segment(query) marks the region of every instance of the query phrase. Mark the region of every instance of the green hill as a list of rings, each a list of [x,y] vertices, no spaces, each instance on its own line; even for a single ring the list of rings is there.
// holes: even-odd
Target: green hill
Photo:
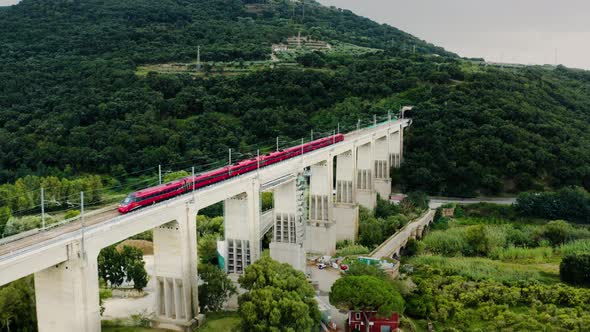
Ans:
[[[17,5],[0,9],[0,183],[30,174],[57,175],[86,173],[111,174],[143,170],[161,164],[182,168],[223,158],[230,147],[245,153],[252,152],[256,143],[272,144],[278,134],[283,142],[308,136],[311,129],[328,132],[338,126],[354,126],[358,118],[369,119],[375,114],[382,116],[404,104],[414,104],[414,123],[407,136],[408,151],[401,176],[405,189],[423,189],[435,194],[468,195],[574,184],[590,185],[589,74],[562,68],[553,71],[540,68],[509,69],[487,68],[462,60],[455,55],[387,25],[381,25],[346,10],[323,7],[313,1],[306,5],[304,19],[302,6],[286,0],[247,6],[236,0],[175,0],[154,1],[75,0],[69,1],[24,0]],[[300,34],[340,47],[334,52],[307,52],[293,56],[295,62],[285,67],[270,62],[271,45]],[[195,63],[199,45],[205,65],[215,65],[221,75],[154,72],[151,68],[170,63]],[[227,66],[244,68],[231,75],[224,75]]]

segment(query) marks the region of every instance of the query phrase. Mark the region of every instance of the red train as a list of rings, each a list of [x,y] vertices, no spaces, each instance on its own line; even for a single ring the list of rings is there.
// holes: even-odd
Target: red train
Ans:
[[[232,177],[238,176],[245,173],[288,159],[340,142],[344,140],[344,134],[337,134],[301,145],[274,152],[261,156],[241,161],[229,166],[210,171],[197,175],[193,178],[192,176],[160,185],[143,189],[139,191],[129,194],[120,204],[118,208],[119,212],[124,214],[136,209],[159,202],[214,183],[220,182]]]

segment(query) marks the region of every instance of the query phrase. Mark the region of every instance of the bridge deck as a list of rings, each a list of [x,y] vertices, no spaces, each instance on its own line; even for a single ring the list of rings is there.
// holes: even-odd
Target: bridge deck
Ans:
[[[47,229],[26,237],[0,245],[0,269],[6,264],[10,265],[13,260],[22,260],[21,264],[25,264],[25,260],[48,247],[55,246],[57,241],[63,242],[67,238],[79,238],[81,231],[81,220],[75,220],[53,228]],[[287,176],[290,170],[295,168],[295,162],[301,160],[309,164],[317,163],[328,152],[336,154],[341,153],[350,148],[351,143],[364,144],[370,141],[373,134],[399,126],[406,127],[410,124],[408,120],[397,121],[379,124],[375,126],[346,134],[344,141],[307,154],[300,158],[295,158],[273,165],[264,168],[265,172],[261,168],[259,176],[266,183],[270,183],[278,178]],[[107,232],[113,221],[129,222],[133,217],[132,213],[126,218],[122,218],[114,205],[88,212],[85,217],[85,224],[87,229],[95,233],[104,228]],[[213,192],[228,191],[227,185],[244,182],[245,178],[253,177],[252,172],[239,177],[232,178],[217,184],[197,190],[197,196],[208,202],[223,195],[209,195]],[[144,210],[139,209],[136,218],[142,218],[142,211],[146,212],[151,209],[165,208],[177,201],[187,201],[188,193],[157,204]],[[267,229],[269,216],[264,219],[264,224],[261,230]],[[29,273],[35,272],[34,267],[28,267]]]

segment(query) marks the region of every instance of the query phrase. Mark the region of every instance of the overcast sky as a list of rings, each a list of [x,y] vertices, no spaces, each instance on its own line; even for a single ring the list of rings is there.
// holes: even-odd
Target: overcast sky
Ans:
[[[582,0],[441,0],[319,0],[322,4],[351,9],[358,14],[368,17],[381,23],[386,23],[466,57],[483,57],[491,61],[515,62],[527,64],[554,64],[557,57],[557,63],[572,67],[590,69],[590,1]],[[10,5],[18,2],[18,0],[0,0],[0,5]]]
[[[515,62],[527,64],[554,64],[557,52],[557,62],[566,66],[590,69],[590,1],[582,0],[450,0],[319,0],[323,4],[350,9],[356,13],[382,23],[389,24],[425,40],[466,57],[483,57],[491,61]]]

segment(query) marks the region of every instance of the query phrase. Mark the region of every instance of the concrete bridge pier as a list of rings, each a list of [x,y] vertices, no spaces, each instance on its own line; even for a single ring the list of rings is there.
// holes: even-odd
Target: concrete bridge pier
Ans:
[[[391,194],[391,182],[390,169],[389,146],[390,140],[388,136],[384,136],[375,140],[375,146],[374,153],[375,159],[374,163],[375,191],[379,194],[382,199],[388,200]]]
[[[306,251],[304,245],[305,231],[305,178],[300,174],[296,180],[287,182],[275,188],[274,193],[274,227],[273,240],[270,244],[270,257],[282,263],[288,263],[296,269],[305,272],[306,262]]]
[[[260,184],[255,180],[248,191],[228,199],[224,201],[224,218],[225,247],[226,251],[225,264],[226,271],[230,274],[242,274],[245,268],[260,258],[260,218],[261,214],[260,197]]]
[[[334,212],[333,195],[333,159],[331,154],[328,159],[310,167],[311,173],[309,195],[309,216],[306,231],[305,247],[308,252],[326,255],[331,255],[335,253],[336,247],[336,230],[333,217]]]
[[[355,177],[356,177],[356,148],[336,156],[336,195],[333,210],[333,215],[335,226],[336,241],[347,240],[355,242],[358,234],[358,221],[359,211],[356,202]]]
[[[357,167],[356,192],[357,202],[361,205],[372,210],[376,205],[376,195],[373,170],[374,168],[374,144],[368,143],[357,147]]]
[[[195,217],[197,213],[195,209],[191,208],[192,204],[178,209],[176,217],[171,221],[161,226],[154,228],[153,233],[154,255],[154,278],[156,282],[155,325],[159,327],[181,331],[191,331],[191,327],[197,323],[196,318],[199,314],[197,276],[197,249]]]
[[[401,167],[402,157],[402,142],[403,128],[401,125],[400,128],[393,132],[389,136],[389,151],[390,167],[397,168]]]
[[[36,306],[37,310],[38,330],[42,332],[83,331],[92,332],[101,332],[100,318],[98,270],[97,263],[98,251],[87,251],[83,254],[83,245],[79,242],[73,242],[67,246],[68,260],[60,264],[42,270],[34,274]]]

